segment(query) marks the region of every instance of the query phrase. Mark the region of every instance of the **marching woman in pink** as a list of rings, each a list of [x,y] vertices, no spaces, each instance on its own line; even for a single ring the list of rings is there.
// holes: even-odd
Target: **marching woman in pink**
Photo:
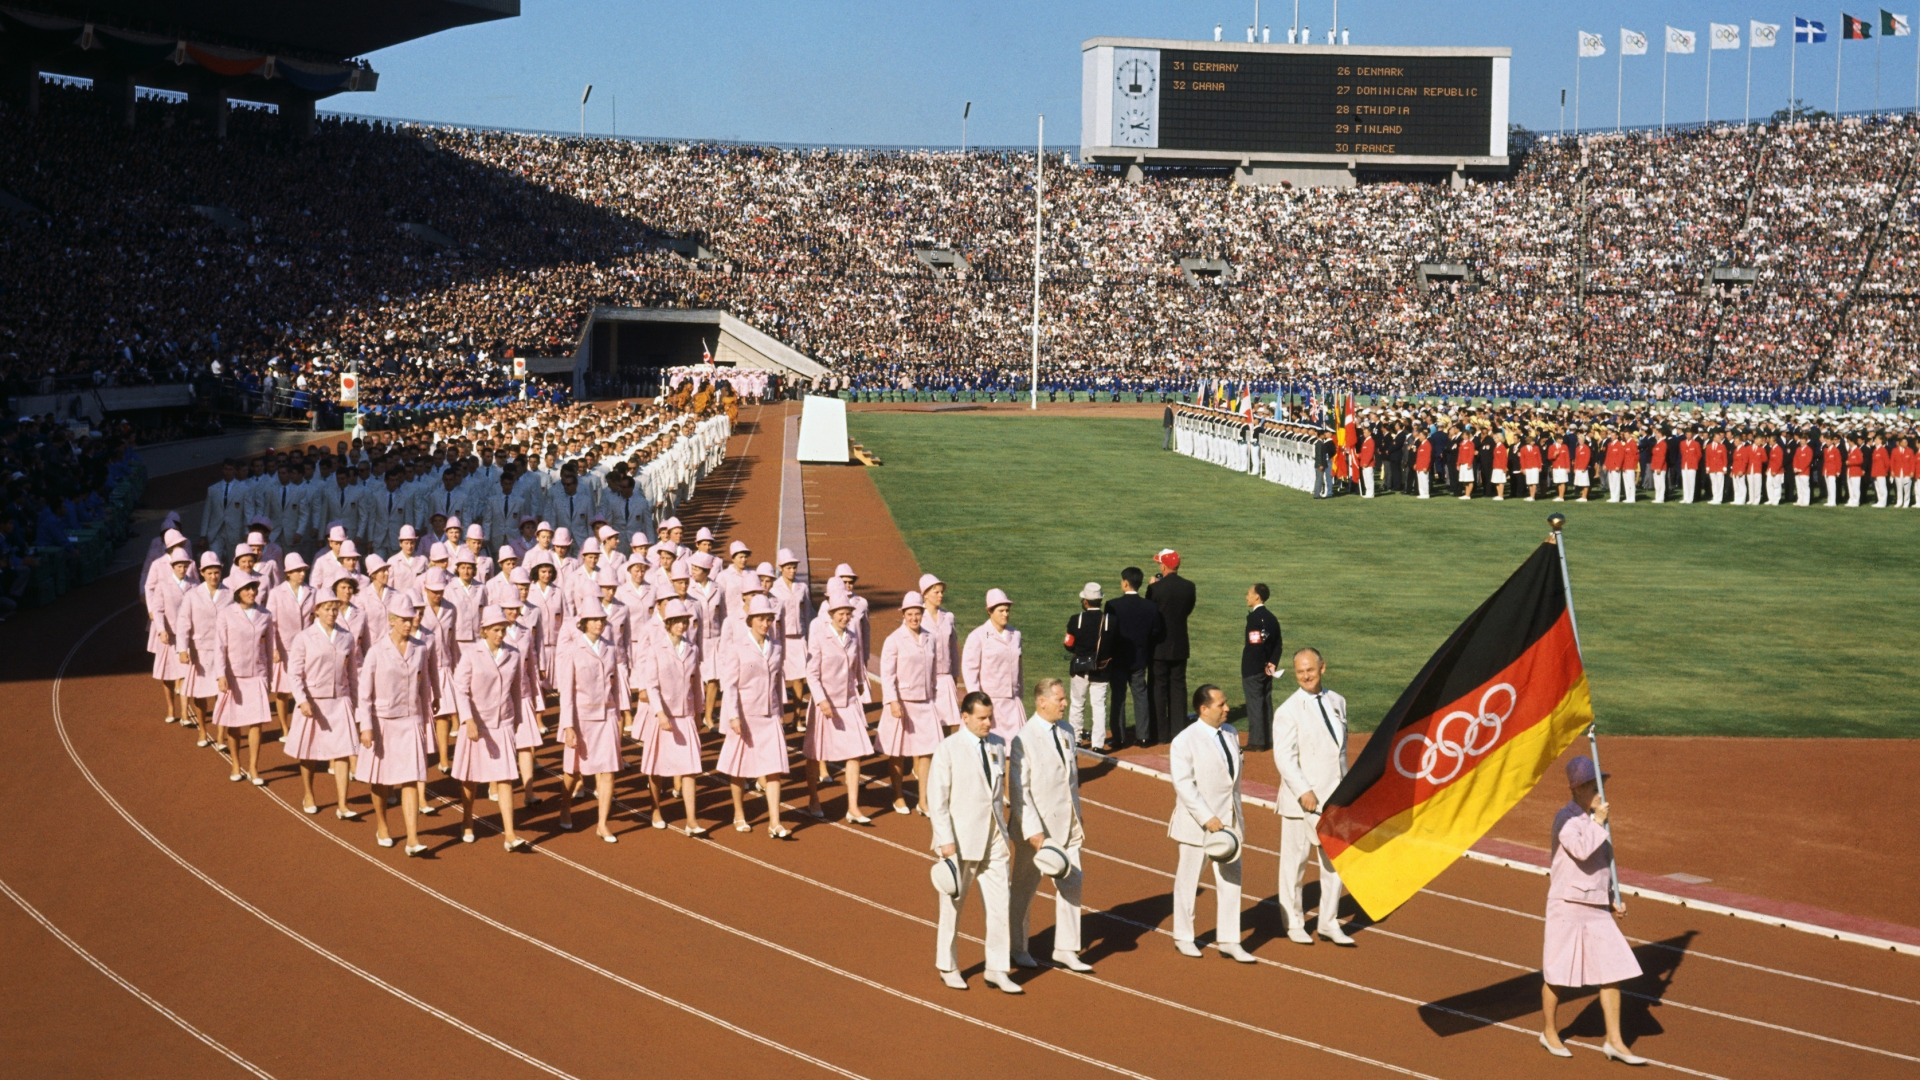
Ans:
[[[910,759],[922,816],[926,815],[924,804],[927,776],[932,755],[945,736],[935,702],[941,690],[935,675],[936,650],[933,636],[925,627],[922,595],[911,591],[902,600],[902,625],[889,635],[883,646],[880,674],[883,706],[878,726],[878,741],[881,752],[888,755],[889,774],[895,797],[893,808],[896,813],[909,813],[904,794],[901,761]]]
[[[959,704],[967,689],[956,681],[962,656],[955,614],[942,607],[945,585],[933,574],[923,574],[918,583],[924,606],[922,625],[934,639],[935,655],[935,679],[938,690],[933,703],[943,729],[949,733],[961,725]]]
[[[149,620],[149,648],[153,655],[153,677],[160,683],[166,703],[166,723],[186,723],[184,704],[181,698],[182,685],[191,668],[180,659],[177,629],[181,605],[187,594],[196,587],[197,582],[191,574],[193,561],[184,544],[169,549],[165,558],[158,563],[167,573],[146,591]]]
[[[352,777],[373,786],[377,844],[382,847],[393,847],[387,814],[388,800],[398,788],[407,838],[406,852],[410,857],[427,850],[418,840],[419,789],[427,775],[426,737],[433,700],[431,648],[414,632],[415,607],[409,596],[396,596],[388,611],[388,631],[378,636],[361,660],[355,698],[356,721],[361,743]]]
[[[798,726],[804,731],[804,712],[806,704],[806,634],[815,614],[807,586],[797,581],[798,560],[791,550],[782,547],[777,553],[779,577],[770,586],[769,599],[777,614],[776,631],[781,637],[784,655],[786,688]]]
[[[274,620],[272,695],[274,710],[280,722],[283,744],[291,737],[292,688],[287,669],[288,656],[292,640],[311,623],[318,593],[307,585],[307,563],[297,551],[285,555],[284,581],[271,587],[266,596],[266,608]]]
[[[994,732],[1010,742],[1024,725],[1022,640],[1020,632],[1008,626],[1012,602],[1001,589],[989,589],[985,601],[989,619],[969,633],[962,655],[962,678],[970,689],[988,694],[994,705]]]
[[[607,625],[606,611],[597,600],[586,599],[576,614],[580,635],[557,650],[555,679],[559,694],[559,728],[565,748],[560,799],[560,828],[572,829],[572,802],[584,776],[594,776],[598,809],[597,833],[606,843],[618,842],[608,825],[616,776],[622,767],[620,736],[630,721],[628,675],[625,660],[604,636]]]
[[[215,552],[207,551],[201,555],[199,563],[200,584],[185,593],[179,606],[175,634],[178,659],[188,669],[182,684],[183,706],[200,733],[196,746],[207,747],[216,745],[208,729],[213,699],[219,695],[218,672],[212,666],[216,655],[221,610],[232,602],[232,595],[222,584],[224,568]]]
[[[713,730],[720,700],[718,665],[721,637],[727,615],[724,591],[709,577],[717,559],[704,552],[697,552],[687,560],[690,578],[684,598],[696,617],[693,627],[702,652],[702,675],[708,695],[703,727],[707,731]]]
[[[358,580],[349,576],[335,577],[326,593],[341,605],[334,620],[354,641],[362,656],[371,647],[375,636],[385,625],[385,608],[371,609],[361,606]]]
[[[784,661],[780,642],[771,634],[776,615],[765,597],[755,597],[747,609],[747,633],[725,639],[719,669],[723,699],[720,713],[726,733],[715,768],[729,778],[737,831],[751,831],[744,808],[744,788],[748,781],[760,780],[767,801],[770,838],[789,839],[792,833],[782,826],[780,816],[780,783],[791,767],[782,722],[784,699]]]
[[[803,746],[809,804],[805,812],[816,819],[823,819],[818,790],[823,765],[843,761],[847,803],[845,821],[865,826],[872,821],[860,812],[861,759],[876,752],[864,712],[868,677],[860,635],[852,624],[856,609],[847,590],[836,590],[828,597],[827,619],[817,619],[811,628],[807,663],[809,688],[812,699]]]
[[[431,568],[423,581],[424,601],[418,606],[415,621],[420,636],[430,648],[437,679],[447,680],[445,685],[435,684],[433,721],[429,730],[428,754],[438,751],[438,767],[443,774],[451,774],[451,730],[456,706],[451,690],[450,680],[458,659],[456,636],[459,613],[445,595],[454,578],[437,568]],[[422,792],[422,813],[433,813],[433,808],[426,802],[423,785]]]
[[[554,689],[552,681],[558,644],[565,628],[570,625],[568,605],[564,592],[557,584],[558,567],[549,553],[536,549],[528,554],[527,567],[533,580],[526,598],[529,604],[540,608],[540,618],[546,631],[542,641],[543,656],[542,667],[548,674],[548,681],[543,685],[545,690]]]
[[[510,620],[501,608],[488,605],[478,617],[480,638],[471,646],[464,648],[453,681],[462,734],[457,744],[453,775],[461,784],[463,843],[474,843],[473,808],[477,785],[486,783],[501,815],[505,849],[510,852],[527,845],[516,835],[513,822],[513,783],[519,777],[514,739],[523,702],[519,684],[523,668],[520,652],[504,641]]]
[[[395,564],[382,559],[377,553],[367,558],[365,567],[368,584],[358,597],[358,602],[363,608],[367,619],[374,625],[385,625],[387,603],[395,591],[391,584]]]
[[[333,595],[314,604],[314,622],[294,637],[288,648],[287,677],[295,703],[291,726],[282,748],[297,761],[303,789],[303,808],[309,815],[319,812],[313,789],[314,762],[325,762],[335,782],[337,820],[350,820],[359,816],[348,808],[352,760],[356,752],[355,698],[362,645],[338,618],[350,602]]]
[[[694,779],[702,770],[699,722],[703,706],[699,644],[687,635],[691,614],[683,600],[671,599],[663,605],[661,630],[641,633],[635,642],[633,680],[643,699],[636,709],[633,736],[643,743],[641,767],[646,776],[653,807],[651,822],[654,828],[666,828],[658,780],[670,777],[672,793],[682,799],[685,812],[684,831],[690,837],[704,836],[707,830],[697,824]]]
[[[1561,1040],[1557,1020],[1558,996],[1554,987],[1598,986],[1607,1038],[1601,1049],[1608,1058],[1635,1066],[1648,1063],[1628,1050],[1620,1029],[1621,983],[1642,975],[1642,968],[1613,918],[1625,909],[1614,904],[1611,885],[1612,847],[1606,826],[1610,807],[1599,795],[1599,785],[1609,774],[1596,775],[1593,758],[1584,756],[1570,759],[1566,769],[1572,791],[1570,800],[1554,818],[1542,968],[1543,1046],[1555,1057],[1572,1057]]]
[[[220,695],[212,717],[230,757],[230,782],[250,778],[254,786],[266,786],[259,774],[257,760],[262,726],[271,719],[270,688],[273,671],[274,624],[271,615],[257,603],[262,586],[258,578],[241,581],[233,593],[233,600],[220,611],[212,669],[217,672]],[[248,753],[246,768],[242,771],[236,731],[246,730]]]

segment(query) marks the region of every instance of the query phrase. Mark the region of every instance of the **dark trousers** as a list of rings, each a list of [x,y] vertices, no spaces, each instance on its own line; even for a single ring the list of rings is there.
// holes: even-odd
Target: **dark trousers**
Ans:
[[[1146,668],[1122,674],[1117,674],[1110,684],[1109,698],[1110,726],[1116,745],[1126,742],[1127,723],[1125,717],[1129,691],[1132,695],[1133,731],[1131,741],[1137,745],[1150,742],[1151,728],[1151,714]]]
[[[1169,742],[1187,723],[1186,660],[1156,660],[1152,662],[1149,689],[1152,707],[1153,741],[1162,743]]]
[[[1246,750],[1269,750],[1272,746],[1272,732],[1271,725],[1272,713],[1271,692],[1272,676],[1262,675],[1244,676],[1242,680],[1247,720],[1248,739]]]

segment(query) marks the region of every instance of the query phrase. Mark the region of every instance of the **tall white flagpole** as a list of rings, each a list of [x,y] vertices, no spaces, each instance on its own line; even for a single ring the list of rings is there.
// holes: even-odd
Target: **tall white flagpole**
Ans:
[[[1577,45],[1576,64],[1575,114],[1575,134],[1577,138],[1580,127],[1580,108],[1581,74],[1583,67],[1583,58],[1579,53]],[[1916,80],[1916,111],[1920,111],[1920,71],[1917,71]]]
[[[1711,79],[1712,55],[1714,50],[1712,23],[1709,23],[1709,41],[1705,97],[1705,104],[1703,108],[1703,125],[1710,123]]]
[[[1668,62],[1671,54],[1671,33],[1670,28],[1667,32],[1668,40],[1663,42],[1662,100],[1661,110],[1660,131],[1664,135],[1666,123]]]
[[[1621,130],[1621,97],[1625,48],[1623,39],[1617,62],[1616,91],[1616,134]]]
[[[1745,106],[1743,126],[1751,126],[1751,65],[1753,49],[1751,26],[1750,22],[1747,51],[1749,56],[1746,65],[1746,77]]]
[[[1037,410],[1037,389],[1039,361],[1043,200],[1044,184],[1044,113],[1039,117],[1036,162],[1036,206],[1033,291],[1032,358],[1030,393],[1030,410]]]
[[[1790,82],[1789,105],[1789,122],[1793,121],[1795,117],[1797,63],[1798,18],[1796,15],[1793,34],[1790,40]]]
[[[1841,85],[1842,64],[1844,53],[1844,42],[1846,38],[1846,25],[1844,21],[1845,16],[1843,12],[1842,37],[1836,41],[1836,80],[1834,118],[1838,119],[1840,115]]]

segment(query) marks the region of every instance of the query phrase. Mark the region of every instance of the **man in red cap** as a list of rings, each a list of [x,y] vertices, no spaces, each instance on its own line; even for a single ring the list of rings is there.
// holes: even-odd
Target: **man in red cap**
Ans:
[[[1187,724],[1186,664],[1190,654],[1187,621],[1197,603],[1195,585],[1177,573],[1181,560],[1177,552],[1169,548],[1161,550],[1155,558],[1162,568],[1146,591],[1146,599],[1154,604],[1161,616],[1160,635],[1155,639],[1149,685],[1154,742],[1170,742]]]

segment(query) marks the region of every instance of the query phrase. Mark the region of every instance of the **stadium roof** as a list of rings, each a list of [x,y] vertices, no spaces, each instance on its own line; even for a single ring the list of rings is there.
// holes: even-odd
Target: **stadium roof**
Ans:
[[[148,33],[198,39],[222,45],[345,59],[459,26],[519,16],[520,0],[93,0],[84,3],[67,0],[14,0],[17,8]]]

